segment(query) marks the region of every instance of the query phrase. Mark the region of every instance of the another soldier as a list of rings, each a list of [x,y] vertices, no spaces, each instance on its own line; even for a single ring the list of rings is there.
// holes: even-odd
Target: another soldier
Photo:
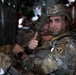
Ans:
[[[43,46],[41,47],[37,47],[38,45],[39,44],[37,39],[36,39],[38,35],[38,33],[35,34],[35,35],[31,41],[29,41],[28,46],[29,49],[33,49],[37,50],[37,52],[33,54],[29,55],[25,54],[21,48],[17,49],[19,48],[14,48],[13,51],[14,54],[18,54],[19,58],[21,62],[20,62],[24,69],[28,72],[30,71],[34,73],[34,74],[45,75],[75,75],[76,73],[75,74],[76,68],[76,45],[75,47],[76,43],[76,40],[74,39],[73,32],[69,31],[69,27],[72,21],[71,17],[70,10],[68,7],[63,4],[55,4],[54,6],[50,7],[48,7],[47,11],[48,21],[49,19],[48,27],[49,25],[48,30],[48,34],[54,36],[51,41],[47,42],[49,43],[45,45],[46,47],[45,46],[46,51],[44,50],[40,51],[42,50],[38,50],[41,49],[45,48]],[[50,33],[52,34],[49,34]]]
[[[0,52],[0,75],[18,75],[18,72],[15,68],[15,66],[17,62],[15,58],[14,57],[4,53]]]
[[[40,47],[40,46],[45,45],[46,40],[47,42],[51,40],[53,36],[49,35],[50,33],[48,33],[48,28],[49,28],[49,25],[48,25],[48,20],[47,20],[48,18],[43,18],[43,19],[40,19],[40,21],[37,22],[37,23],[35,24],[35,27],[33,28],[33,31],[31,29],[30,32],[27,33],[27,34],[25,34],[25,38],[24,38],[26,40],[26,42],[24,40],[25,44],[22,46],[23,48],[22,48],[24,52],[28,54],[34,53],[35,50],[31,48],[31,49],[27,47],[29,45],[29,42],[33,41],[34,42],[35,40],[33,40],[34,36],[37,36],[36,40],[38,40],[39,41],[38,47]],[[19,46],[22,47],[18,44],[15,45],[15,48],[18,48]],[[30,41],[30,40],[32,40]],[[35,33],[36,32],[36,33]],[[32,38],[32,39],[31,38]]]

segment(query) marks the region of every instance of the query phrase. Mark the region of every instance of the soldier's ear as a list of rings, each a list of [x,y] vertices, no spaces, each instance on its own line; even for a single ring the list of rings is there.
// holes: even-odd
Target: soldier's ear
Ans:
[[[66,21],[66,25],[68,26],[69,25],[69,21],[67,19]]]

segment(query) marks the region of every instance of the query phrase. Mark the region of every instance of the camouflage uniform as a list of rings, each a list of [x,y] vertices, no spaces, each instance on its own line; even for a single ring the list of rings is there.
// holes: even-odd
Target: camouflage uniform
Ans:
[[[75,43],[76,45],[76,41],[71,37],[69,37],[65,34],[58,36],[52,39],[54,41],[49,42],[49,44],[48,48],[46,48],[47,50],[38,51],[35,55],[31,55],[27,57],[21,62],[23,67],[24,67],[24,69],[28,71],[30,70],[35,73],[38,73],[40,75],[44,75],[50,73],[52,75],[52,73],[58,75],[73,75],[75,71],[75,67],[76,63],[75,65],[76,59],[75,60],[76,54],[76,50],[75,50],[76,48]]]
[[[21,45],[22,45],[22,46],[27,44],[27,43],[33,36],[32,29],[30,30],[26,30],[20,29],[22,30],[18,30],[18,33],[16,37],[16,42]]]
[[[26,71],[28,72],[30,71],[36,74],[41,75],[74,75],[76,74],[75,70],[76,72],[76,48],[75,44],[76,46],[76,41],[73,36],[73,32],[66,32],[68,33],[64,33],[60,35],[55,37],[50,41],[49,41],[45,44],[46,45],[38,48],[37,47],[38,51],[34,54],[32,54],[28,56],[22,61],[21,60],[21,64]],[[69,12],[63,4],[59,5],[61,4],[56,4],[54,7],[50,8],[48,8],[47,14],[49,15],[47,16],[56,15],[62,15],[66,16],[69,22],[73,21],[72,20],[69,14],[70,14]]]
[[[20,64],[18,62],[14,57],[13,52],[12,54],[12,50],[14,46],[15,45],[3,45],[1,46],[0,47],[0,75],[35,75],[33,73],[29,72],[29,74],[26,70],[25,72],[24,69],[23,70],[22,66],[20,66]]]
[[[13,75],[14,73],[17,74],[16,70],[14,69],[14,65],[15,66],[17,62],[15,58],[13,57],[12,50],[14,46],[15,45],[3,45],[1,46],[0,47],[0,73],[1,75],[7,75],[9,74],[5,74],[6,73],[8,72],[6,71],[10,71],[10,75],[12,71],[13,73],[14,71]],[[2,73],[1,70],[1,68],[4,72],[5,73],[3,74],[1,74]]]

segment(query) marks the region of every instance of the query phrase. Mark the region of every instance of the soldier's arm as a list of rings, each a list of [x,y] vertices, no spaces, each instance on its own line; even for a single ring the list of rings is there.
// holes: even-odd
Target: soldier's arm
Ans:
[[[68,73],[70,73],[71,73],[75,66],[74,64],[76,60],[75,57],[76,57],[76,53],[75,49],[76,49],[75,45],[71,42],[72,43],[68,42],[66,45],[66,47],[62,49],[63,55],[61,54],[55,55],[57,54],[53,55],[50,53],[42,59],[43,58],[37,57],[39,56],[33,55],[34,54],[25,57],[21,62],[22,65],[25,70],[30,71],[31,71],[37,74],[37,73],[42,75],[54,72],[60,68],[61,68],[66,71],[65,72],[64,74],[66,74],[68,69]],[[60,48],[60,46],[56,47],[55,50],[57,50],[57,52]],[[69,66],[72,67],[72,71],[69,67]],[[57,53],[56,51],[54,52]]]
[[[21,59],[21,64],[25,70],[29,72],[30,71],[36,74],[42,75],[50,73],[56,70],[58,67],[55,60],[53,60],[53,58],[50,54],[48,55],[43,59],[39,57],[35,56],[37,55],[32,54],[28,56],[26,56],[22,61]]]

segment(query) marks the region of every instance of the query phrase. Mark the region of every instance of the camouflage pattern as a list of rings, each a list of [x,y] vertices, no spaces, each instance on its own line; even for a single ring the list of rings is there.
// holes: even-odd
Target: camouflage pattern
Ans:
[[[0,52],[4,53],[5,54],[12,54],[12,50],[14,46],[15,45],[3,45],[1,46],[0,47]]]
[[[17,43],[23,46],[27,44],[27,43],[33,36],[33,34],[31,30],[27,32],[25,31],[27,30],[19,30],[17,35],[16,38]]]
[[[13,60],[7,55],[3,53],[0,53],[0,66],[4,71],[5,73],[9,67],[14,64],[13,62],[15,61],[11,61]]]
[[[46,51],[49,53],[47,54],[45,55],[44,53],[40,56],[44,55],[44,57],[43,58],[39,56],[37,56],[37,53],[35,54],[30,55],[26,57],[23,61],[21,61],[23,67],[26,71],[30,71],[36,74],[43,75],[51,73],[49,74],[53,75],[51,74],[62,75],[73,75],[74,74],[76,69],[75,70],[76,62],[75,64],[76,60],[75,57],[76,59],[76,45],[75,47],[76,43],[76,40],[70,36],[66,37],[64,37],[71,34],[67,33],[65,34],[63,34],[52,39],[51,43],[50,41],[51,50],[49,47]],[[49,49],[49,52],[48,51]]]
[[[39,38],[41,36],[40,33],[40,29],[44,27],[43,26],[47,23],[48,23],[49,19],[48,21],[48,17],[44,18],[42,20],[42,18],[34,25],[36,26],[32,28],[34,29],[26,30],[22,30],[24,29],[18,30],[18,33],[16,37],[16,42],[24,47],[26,44],[27,46],[27,43],[30,39],[31,41],[31,39],[34,35],[34,34],[36,31],[39,32]],[[49,26],[49,25],[48,24],[48,26]]]
[[[41,18],[40,21],[38,21],[35,25],[36,31],[39,31],[40,29],[41,28],[47,23],[49,22],[49,18],[47,17],[43,18]]]
[[[67,6],[63,4],[56,4],[51,7],[47,7],[47,16],[59,15],[66,16],[71,23],[72,21],[72,16],[71,11],[68,6],[68,9]]]
[[[35,75],[33,73],[25,71],[19,64],[18,62],[14,57],[13,53],[12,52],[14,45],[3,45],[1,46],[0,47],[0,74],[3,75]],[[3,69],[4,73],[5,74],[1,74],[1,69]]]
[[[2,70],[3,68],[4,74],[1,75],[14,75],[12,74],[8,74],[9,69],[11,72],[15,72],[16,69],[14,67],[17,63],[17,61],[14,57],[12,52],[14,45],[9,45],[11,44],[7,45],[4,45],[0,46],[0,71],[2,67]],[[11,66],[12,67],[14,68],[12,70]],[[1,74],[1,70],[0,72]],[[16,75],[16,73],[14,74]],[[10,69],[11,68],[11,71]]]
[[[16,70],[18,71],[18,75],[36,75],[31,72],[28,72],[23,69],[20,65],[17,65]]]

